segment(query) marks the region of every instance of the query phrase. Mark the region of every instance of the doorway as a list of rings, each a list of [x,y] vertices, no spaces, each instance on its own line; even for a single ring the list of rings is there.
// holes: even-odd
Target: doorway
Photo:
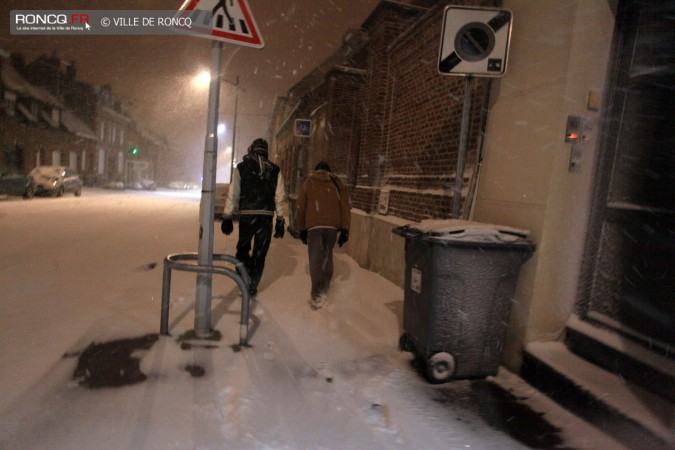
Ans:
[[[675,29],[672,18],[675,14],[675,2],[623,0],[619,2],[609,77],[608,94],[601,134],[601,143],[589,232],[586,245],[578,302],[578,313],[583,319],[597,323],[671,357],[675,338],[675,196],[674,192],[675,164],[675,117],[670,110],[675,101]]]

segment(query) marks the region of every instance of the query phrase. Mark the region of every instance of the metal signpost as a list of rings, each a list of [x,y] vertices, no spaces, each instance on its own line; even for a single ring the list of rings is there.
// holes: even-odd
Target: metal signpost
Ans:
[[[211,72],[203,169],[202,192],[200,207],[199,243],[197,261],[199,266],[211,266],[213,262],[213,253],[214,215],[217,159],[217,131],[223,42],[233,43],[262,49],[264,43],[245,0],[186,0],[179,10],[179,14],[191,17],[195,25],[190,29],[194,35],[213,39],[211,54]],[[196,282],[195,321],[194,332],[196,337],[203,338],[211,336],[211,302],[212,272],[198,272]]]
[[[222,41],[213,41],[211,55],[211,73],[209,93],[207,121],[207,130],[205,142],[203,169],[202,192],[200,206],[200,217],[198,259],[198,265],[213,265],[213,243],[215,195],[215,174],[217,162],[217,132],[222,52]],[[211,297],[212,273],[198,273],[196,283],[195,327],[194,332],[197,337],[205,337],[211,335]]]
[[[469,131],[469,124],[473,89],[476,77],[496,78],[505,75],[508,50],[510,39],[512,14],[506,10],[448,6],[445,10],[439,55],[438,71],[443,75],[465,76],[465,90],[456,171],[456,177],[453,196],[452,218],[459,218],[464,175],[464,163]]]
[[[239,92],[239,78],[237,75],[235,85],[235,97],[234,112],[233,123],[232,140],[231,161],[229,171],[230,169],[230,183],[232,180],[234,167],[236,148],[236,136],[237,116],[237,112]]]

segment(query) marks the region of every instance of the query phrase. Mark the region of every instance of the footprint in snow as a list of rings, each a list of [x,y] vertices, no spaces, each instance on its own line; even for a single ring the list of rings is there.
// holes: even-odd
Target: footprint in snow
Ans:
[[[381,428],[385,429],[389,429],[391,424],[390,423],[388,411],[386,406],[378,403],[372,403],[368,411],[368,418],[370,423],[375,426]]]

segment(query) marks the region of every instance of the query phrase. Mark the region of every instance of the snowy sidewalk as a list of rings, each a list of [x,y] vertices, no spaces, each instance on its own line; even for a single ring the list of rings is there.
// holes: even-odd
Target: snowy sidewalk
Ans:
[[[50,354],[51,365],[33,364],[41,373],[31,375],[31,384],[0,410],[0,448],[15,449],[156,449],[160,448],[241,449],[423,449],[619,448],[623,447],[568,413],[507,371],[485,380],[463,380],[432,386],[415,370],[411,355],[397,349],[402,324],[403,290],[377,275],[362,269],[341,250],[336,251],[335,274],[328,306],[316,312],[309,307],[309,280],[306,247],[290,237],[273,241],[252,319],[250,347],[238,350],[240,297],[231,280],[214,280],[211,323],[224,336],[219,342],[178,342],[177,337],[194,327],[194,273],[174,277],[171,293],[170,337],[156,337],[159,325],[158,289],[161,281],[161,264],[150,270],[148,252],[164,255],[189,249],[195,204],[173,209],[172,237],[165,243],[157,233],[162,223],[153,207],[141,203],[132,216],[148,214],[136,220],[150,222],[133,236],[124,235],[128,254],[118,255],[114,241],[100,243],[98,255],[78,254],[82,268],[105,258],[108,281],[105,290],[95,286],[86,300],[63,316],[80,311],[77,339],[52,345],[57,351],[36,350],[42,360]],[[140,383],[121,387],[89,388],[79,383],[87,374],[74,375],[88,348],[88,354],[101,349],[95,360],[102,370],[118,370],[116,352],[124,351],[139,361]],[[74,275],[61,266],[51,275],[61,287]],[[236,236],[216,236],[216,249],[233,249]],[[25,290],[28,284],[6,274],[9,292]],[[134,338],[140,343],[136,350],[115,346]],[[42,253],[38,249],[15,269],[16,273]],[[95,289],[105,292],[100,305],[90,303]],[[49,303],[47,292],[38,291],[34,300]],[[112,198],[99,198],[100,208],[111,207]],[[55,335],[65,325],[56,323],[50,328]],[[23,359],[30,359],[31,348],[24,347]],[[84,221],[81,233],[93,233]],[[9,334],[11,327],[0,338],[9,343]],[[85,312],[85,305],[102,311]],[[24,306],[23,298],[9,303]],[[59,315],[58,308],[44,313]],[[127,364],[120,370],[136,370]],[[21,225],[8,232],[21,232]],[[60,331],[61,340],[69,333]]]

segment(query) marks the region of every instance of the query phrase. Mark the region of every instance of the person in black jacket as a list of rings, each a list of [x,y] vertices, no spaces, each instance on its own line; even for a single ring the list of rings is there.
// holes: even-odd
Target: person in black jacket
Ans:
[[[243,262],[250,276],[249,294],[255,296],[261,279],[272,235],[273,219],[276,212],[276,220],[274,238],[283,238],[285,227],[284,215],[287,207],[284,183],[279,167],[268,160],[268,144],[264,139],[258,138],[249,146],[247,154],[234,170],[222,218],[221,231],[228,236],[233,230],[233,216],[238,213],[239,217],[239,235],[236,250],[236,258]]]

